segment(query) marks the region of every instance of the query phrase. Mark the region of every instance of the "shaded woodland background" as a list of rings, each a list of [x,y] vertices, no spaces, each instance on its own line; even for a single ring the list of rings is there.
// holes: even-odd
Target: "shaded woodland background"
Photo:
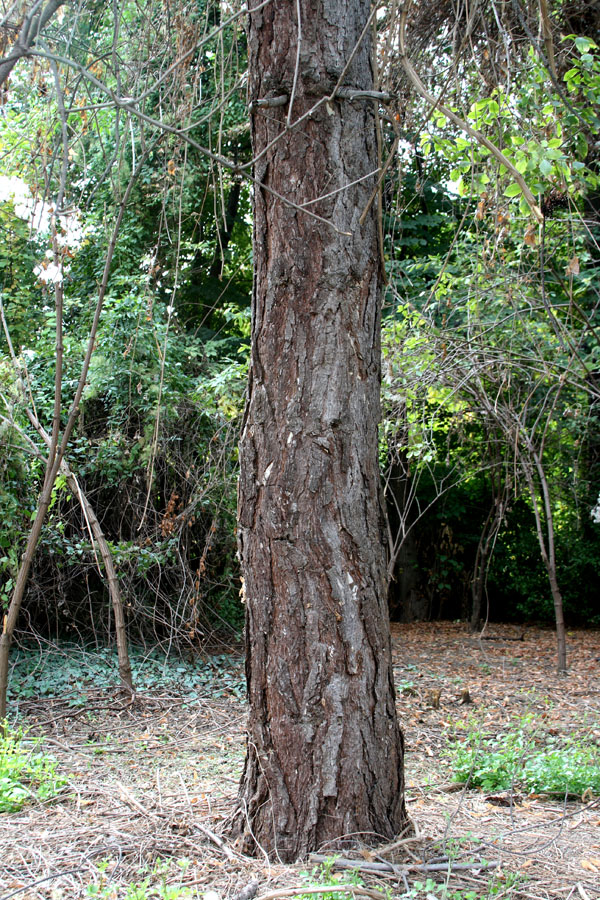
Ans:
[[[29,57],[19,61],[2,93],[0,115],[0,416],[0,595],[7,606],[43,480],[43,445],[27,410],[51,430],[55,388],[57,289],[62,296],[64,359],[61,417],[64,423],[73,398],[115,221],[128,188],[92,361],[67,458],[101,525],[117,569],[130,640],[144,646],[190,653],[217,636],[230,640],[244,620],[236,553],[237,438],[244,403],[252,277],[248,124],[243,20],[236,5],[209,1],[143,4],[122,0],[117,4],[93,3],[56,12]],[[385,286],[383,412],[380,437],[382,484],[389,517],[390,612],[397,621],[448,619],[551,622],[554,616],[552,578],[560,590],[569,624],[600,625],[599,237],[600,13],[592,2],[535,4],[414,4],[404,19],[395,3],[378,11],[381,183],[379,202]],[[59,475],[32,571],[17,634],[105,644],[115,630],[104,569],[84,513],[65,476]],[[440,102],[434,110],[403,63],[402,37],[424,90]],[[15,9],[6,9],[1,34],[6,55],[14,38]],[[538,222],[513,175],[524,178],[543,214]],[[510,171],[480,139],[501,148]]]

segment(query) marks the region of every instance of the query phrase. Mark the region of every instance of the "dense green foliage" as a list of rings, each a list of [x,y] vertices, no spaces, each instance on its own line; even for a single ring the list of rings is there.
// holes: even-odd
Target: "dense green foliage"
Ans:
[[[235,532],[236,445],[245,386],[251,282],[250,183],[234,167],[250,162],[245,85],[245,38],[234,6],[184,1],[156,6],[150,16],[131,4],[96,4],[83,9],[72,28],[58,16],[50,22],[41,51],[15,67],[0,119],[0,297],[16,359],[12,360],[4,328],[0,336],[0,598],[7,607],[43,477],[46,448],[27,410],[51,431],[55,385],[57,284],[63,292],[62,426],[73,400],[111,240],[116,240],[95,348],[67,458],[98,517],[117,566],[131,639],[147,647],[198,647],[215,629],[242,624]],[[590,516],[600,490],[598,293],[600,53],[594,39],[598,25],[556,1],[552,6],[553,60],[534,38],[539,26],[524,13],[496,22],[486,3],[472,24],[470,47],[452,43],[453,12],[442,3],[434,14],[416,4],[405,34],[419,76],[472,131],[468,134],[439,107],[433,111],[407,77],[395,49],[398,20],[380,16],[380,84],[393,98],[381,111],[382,159],[395,152],[381,191],[382,236],[387,278],[384,318],[384,414],[380,453],[390,521],[393,615],[470,618],[477,594],[482,617],[550,620],[554,612],[539,541],[554,541],[557,575],[570,621],[600,623],[600,527]],[[30,580],[22,628],[102,644],[113,631],[104,573],[77,498],[60,475]],[[513,173],[522,175],[545,215],[538,223]],[[473,133],[473,129],[503,152],[512,172]],[[118,231],[113,234],[129,183],[133,186]],[[55,202],[61,203],[54,237],[51,225]]]
[[[469,617],[478,591],[482,617],[553,620],[554,608],[540,546],[553,557],[568,620],[591,624],[600,622],[600,531],[591,516],[598,494],[600,473],[597,436],[598,374],[599,170],[596,136],[600,118],[600,54],[591,36],[556,33],[554,73],[524,23],[503,22],[514,44],[502,44],[498,23],[487,22],[486,40],[461,55],[451,46],[440,56],[424,50],[420,63],[444,96],[445,109],[423,115],[421,104],[409,108],[403,178],[384,218],[389,278],[384,336],[386,408],[384,438],[388,464],[387,497],[392,520],[409,533],[397,557],[396,580],[405,586],[399,613]],[[538,223],[515,178],[487,147],[464,132],[448,116],[453,113],[495,146],[526,181],[544,215]],[[566,11],[557,3],[553,22],[564,28]],[[413,34],[428,25],[416,17]],[[407,569],[419,568],[419,578],[407,578]],[[397,127],[391,123],[387,140],[392,144]],[[455,78],[445,77],[450,64],[456,68]],[[403,592],[392,584],[392,600]]]
[[[114,6],[99,4],[78,18],[77,35],[53,22],[51,50],[74,61],[61,71],[63,103],[68,102],[68,147],[62,146],[60,111],[50,68],[44,59],[22,69],[11,88],[0,135],[5,174],[19,177],[25,198],[7,196],[1,208],[7,237],[0,247],[3,308],[18,362],[16,372],[2,334],[3,439],[10,451],[4,460],[0,488],[3,511],[0,566],[5,603],[9,598],[44,469],[26,441],[40,442],[26,415],[31,402],[48,432],[52,421],[56,347],[55,283],[62,283],[64,298],[63,424],[75,390],[104,267],[123,192],[137,167],[132,193],[119,231],[93,357],[68,458],[83,490],[97,512],[119,574],[131,636],[142,643],[198,646],[213,628],[241,622],[235,559],[235,494],[237,423],[244,393],[251,271],[247,187],[213,166],[200,151],[152,124],[157,117],[186,128],[198,145],[213,145],[243,161],[249,150],[240,83],[244,49],[234,24],[221,30],[217,7],[167,8],[151,20],[125,5],[120,23],[114,23]],[[103,641],[112,628],[102,573],[80,505],[59,476],[28,591],[29,625],[48,633]],[[67,200],[70,211],[59,219],[60,272],[53,251],[46,197],[59,189],[61,152],[68,154]],[[147,121],[104,102],[109,92],[146,97],[138,108]],[[170,73],[163,70],[189,50],[187,61]],[[31,155],[21,149],[36,134]],[[33,210],[38,219],[32,232],[27,223]]]

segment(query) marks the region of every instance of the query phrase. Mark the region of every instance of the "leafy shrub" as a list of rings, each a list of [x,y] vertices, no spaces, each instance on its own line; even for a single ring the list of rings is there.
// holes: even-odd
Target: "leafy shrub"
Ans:
[[[530,791],[542,793],[574,794],[580,796],[589,790],[596,794],[600,793],[600,755],[597,748],[574,741],[570,741],[564,746],[534,755],[525,764],[524,779]]]

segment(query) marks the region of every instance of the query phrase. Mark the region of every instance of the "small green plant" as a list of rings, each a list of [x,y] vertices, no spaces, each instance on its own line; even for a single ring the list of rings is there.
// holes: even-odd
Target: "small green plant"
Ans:
[[[600,793],[600,753],[595,745],[580,738],[569,737],[561,739],[545,734],[534,727],[532,717],[526,717],[509,731],[492,736],[486,735],[473,723],[465,735],[454,739],[446,754],[452,767],[454,780],[490,791],[507,789],[517,786],[530,792],[582,796],[585,792]]]
[[[318,897],[324,900],[351,900],[353,893],[347,890],[335,890],[336,887],[348,886],[359,887],[364,885],[357,870],[347,873],[334,873],[336,857],[332,856],[313,869],[309,872],[300,872],[302,879],[306,881],[308,886],[315,887],[319,886],[332,887],[331,891],[319,893]],[[300,894],[301,900],[314,900],[314,894]],[[389,892],[386,894],[382,893],[382,898],[390,896]]]
[[[407,899],[414,900],[494,900],[498,896],[510,897],[513,892],[519,888],[527,878],[520,873],[507,873],[500,871],[494,871],[489,879],[485,881],[476,889],[455,889],[447,882],[441,883],[435,881],[431,878],[427,878],[425,882],[419,881],[414,882],[409,893],[404,895]]]
[[[527,875],[521,872],[507,872],[503,870],[496,870],[493,874],[488,887],[488,895],[491,900],[499,896],[509,896],[511,892],[515,891],[527,883],[528,879]]]
[[[190,900],[198,895],[190,889],[180,884],[167,884],[167,875],[169,866],[166,860],[158,859],[151,869],[144,867],[139,874],[145,876],[127,885],[119,886],[107,875],[110,865],[110,860],[102,860],[97,866],[100,876],[98,883],[89,885],[86,890],[87,897],[97,900]],[[189,864],[189,860],[177,860],[179,866],[184,872]]]
[[[10,731],[6,725],[4,735],[0,734],[0,813],[11,813],[19,810],[31,799],[42,801],[51,799],[56,796],[67,780],[56,774],[57,762],[45,753],[36,750],[41,741],[27,742],[23,731]]]
[[[453,770],[453,776],[456,781],[468,783],[471,787],[480,787],[486,790],[505,789],[510,787],[515,783],[518,773],[522,772],[523,760],[527,749],[526,745],[527,739],[521,731],[500,735],[496,737],[486,737],[479,731],[472,731],[462,740],[457,740],[450,748],[448,752]]]
[[[425,882],[415,881],[409,894],[404,896],[410,897],[413,900],[421,900],[421,898],[435,900],[479,900],[486,895],[474,890],[453,890],[446,884],[441,884],[428,877]]]
[[[600,754],[596,746],[572,739],[560,745],[548,742],[545,752],[533,755],[525,764],[524,779],[530,791],[540,793],[582,795],[588,791],[597,796],[600,792]]]

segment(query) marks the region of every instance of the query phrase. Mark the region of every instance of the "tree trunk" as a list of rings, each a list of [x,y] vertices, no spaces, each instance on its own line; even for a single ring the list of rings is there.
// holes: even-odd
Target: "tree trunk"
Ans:
[[[507,487],[504,478],[500,474],[498,486],[493,485],[492,507],[483,526],[478,545],[474,564],[471,585],[472,605],[470,623],[470,629],[471,633],[479,631],[482,625],[483,596],[486,585],[489,567],[496,541],[504,520],[507,496]],[[487,623],[489,612],[489,602],[485,617],[484,628]]]
[[[255,274],[249,394],[240,448],[239,545],[247,605],[247,679],[250,707],[246,758],[235,825],[244,850],[292,861],[325,844],[330,851],[348,841],[390,839],[407,825],[403,796],[403,742],[396,715],[386,597],[386,568],[377,439],[379,415],[380,354],[379,259],[375,214],[371,209],[358,224],[375,184],[376,154],[375,118],[371,99],[328,99],[338,86],[363,90],[372,88],[368,32],[351,57],[369,16],[369,0],[323,2],[281,0],[249,15],[249,95],[252,102],[256,186],[254,229]],[[288,103],[267,108],[255,102],[286,94]],[[276,193],[318,215],[320,220],[279,200]],[[299,8],[302,36],[296,71]],[[299,126],[292,123],[317,104]]]
[[[128,648],[127,635],[123,605],[118,578],[111,551],[99,521],[92,506],[80,487],[76,477],[70,470],[67,464],[63,459],[62,469],[66,476],[70,489],[78,499],[93,539],[97,543],[104,566],[115,623],[115,630],[117,649],[119,675],[122,689],[132,695],[134,694],[133,680]]]
[[[400,447],[402,441],[398,440],[389,460],[385,481],[384,493],[388,523],[388,607],[392,621],[405,622],[423,621],[429,619],[430,605],[420,588],[418,549],[415,533],[415,512],[412,493],[411,475],[408,464]]]
[[[560,674],[567,674],[566,633],[562,596],[558,582],[555,549],[553,516],[549,488],[541,458],[529,444],[527,448],[533,461],[521,452],[521,463],[530,492],[541,556],[548,576],[555,613],[557,648],[557,669]],[[538,495],[533,470],[534,464],[539,481],[541,498]],[[545,516],[545,528],[540,507],[541,506]]]

